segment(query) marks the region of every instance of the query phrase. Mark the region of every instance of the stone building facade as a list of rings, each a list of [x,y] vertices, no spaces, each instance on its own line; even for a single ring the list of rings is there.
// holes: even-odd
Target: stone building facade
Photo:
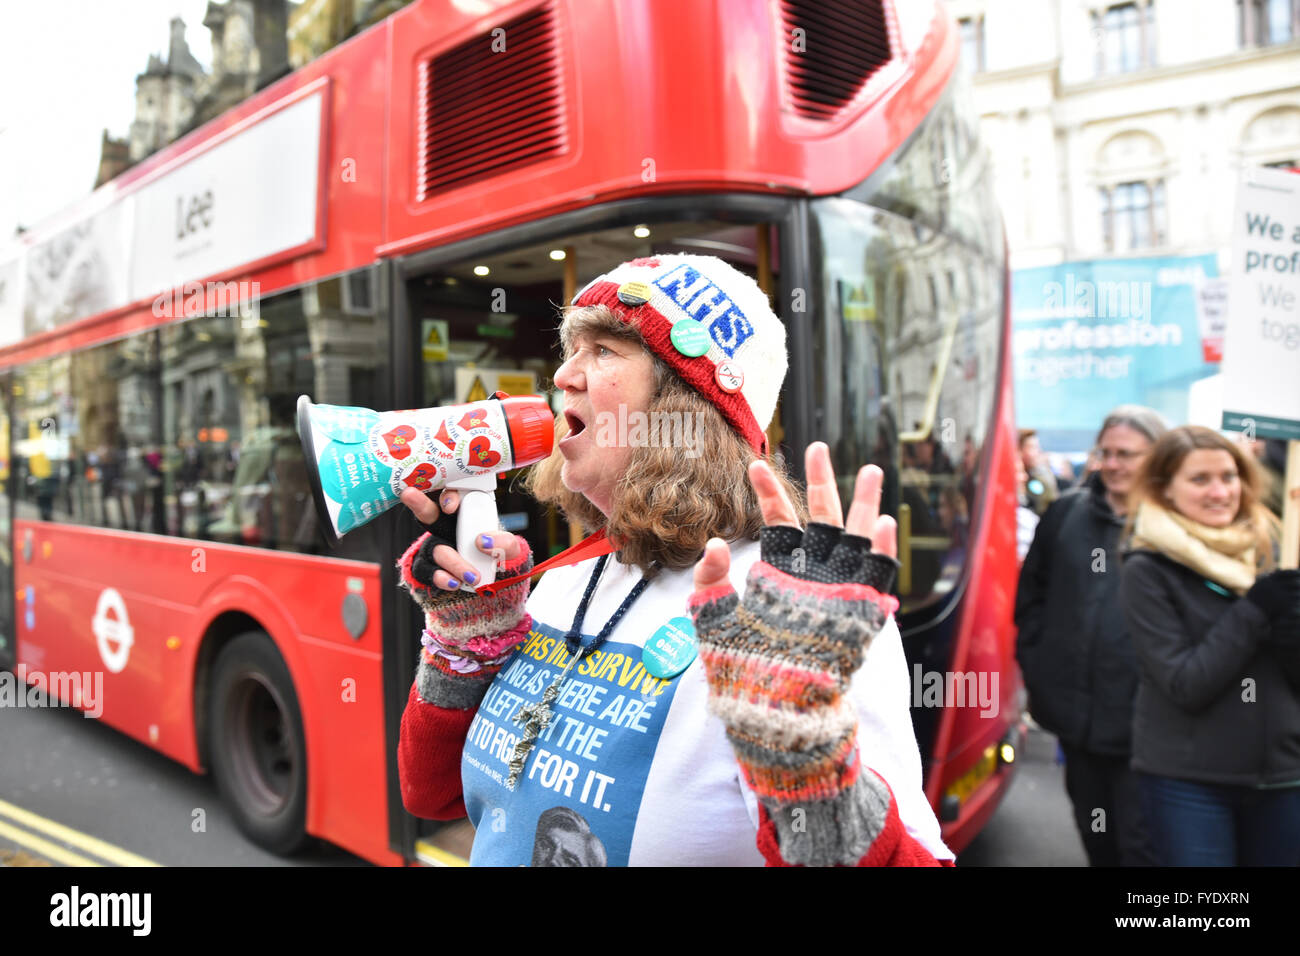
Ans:
[[[1175,256],[1227,252],[1237,175],[1242,165],[1300,165],[1300,0],[1144,0],[1103,4],[1092,0],[949,0],[948,9],[962,27],[963,66],[972,76],[973,99],[996,170],[997,188],[1015,268],[1115,256]]]

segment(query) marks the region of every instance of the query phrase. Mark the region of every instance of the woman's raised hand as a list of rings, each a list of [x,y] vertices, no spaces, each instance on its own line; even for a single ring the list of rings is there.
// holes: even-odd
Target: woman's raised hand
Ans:
[[[893,517],[879,515],[883,473],[877,465],[867,465],[859,470],[852,502],[845,522],[828,446],[816,441],[806,449],[807,496],[811,522],[824,524],[843,529],[844,533],[870,539],[872,552],[895,559],[897,551],[897,526]],[[749,466],[748,475],[757,497],[765,525],[769,527],[785,526],[795,529],[799,528],[794,508],[766,461],[755,461]],[[697,592],[725,583],[730,569],[730,550],[724,541],[714,538],[707,543],[704,555],[695,567],[694,585]]]

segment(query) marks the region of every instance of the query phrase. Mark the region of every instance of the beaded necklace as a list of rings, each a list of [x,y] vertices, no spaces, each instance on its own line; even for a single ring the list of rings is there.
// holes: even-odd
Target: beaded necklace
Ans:
[[[529,755],[542,731],[547,727],[553,718],[552,706],[569,676],[580,659],[603,645],[626,612],[644,591],[650,582],[644,575],[625,598],[590,645],[581,644],[581,629],[589,603],[608,562],[609,554],[603,554],[599,560],[591,575],[572,624],[565,637],[566,646],[570,654],[570,660],[564,669],[546,689],[538,702],[522,706],[513,718],[513,722],[521,727],[523,732],[512,754],[506,785],[512,791],[517,784]]]

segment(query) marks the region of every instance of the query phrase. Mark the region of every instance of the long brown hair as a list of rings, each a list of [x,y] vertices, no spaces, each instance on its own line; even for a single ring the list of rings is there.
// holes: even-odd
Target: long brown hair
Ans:
[[[1166,496],[1170,485],[1188,455],[1195,450],[1224,451],[1231,455],[1235,463],[1241,486],[1240,500],[1234,523],[1249,523],[1256,536],[1255,552],[1262,570],[1270,570],[1274,564],[1274,545],[1277,528],[1277,520],[1261,502],[1261,475],[1254,461],[1236,444],[1212,429],[1194,425],[1185,425],[1168,430],[1153,445],[1140,468],[1129,497],[1125,537],[1131,535],[1138,506],[1148,501],[1162,508],[1170,508]]]
[[[647,443],[633,449],[624,473],[613,489],[609,518],[581,494],[568,490],[560,479],[564,461],[557,444],[569,431],[564,416],[556,416],[556,451],[529,471],[523,487],[540,502],[556,507],[566,519],[578,522],[588,533],[604,526],[610,537],[622,542],[617,558],[652,576],[659,569],[682,570],[697,563],[709,538],[757,540],[764,522],[746,469],[759,456],[710,403],[682,380],[652,352],[656,390],[646,414],[651,421],[694,422],[695,455],[678,443]],[[640,343],[640,334],[605,306],[567,307],[560,337],[567,358],[576,335],[605,333]],[[808,522],[804,492],[789,478],[782,458],[768,455],[768,463],[793,504],[801,526]]]

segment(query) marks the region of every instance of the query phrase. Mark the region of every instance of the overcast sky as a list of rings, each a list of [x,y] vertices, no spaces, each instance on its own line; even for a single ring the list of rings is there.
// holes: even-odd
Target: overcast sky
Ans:
[[[166,55],[171,17],[179,16],[186,22],[189,49],[206,70],[211,64],[210,34],[201,22],[209,0],[0,0],[0,245],[8,244],[17,223],[29,227],[92,192],[98,166],[102,132],[106,127],[115,138],[124,138],[134,117],[135,77],[145,69],[150,53]]]

